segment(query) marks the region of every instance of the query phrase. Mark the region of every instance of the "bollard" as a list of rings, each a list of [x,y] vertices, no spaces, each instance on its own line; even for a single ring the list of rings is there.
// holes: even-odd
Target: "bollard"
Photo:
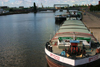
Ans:
[[[50,45],[48,45],[48,50],[50,50]]]
[[[48,43],[46,43],[46,48],[48,48]]]
[[[50,50],[52,53],[52,46],[50,46]]]
[[[90,33],[93,34],[93,32]]]

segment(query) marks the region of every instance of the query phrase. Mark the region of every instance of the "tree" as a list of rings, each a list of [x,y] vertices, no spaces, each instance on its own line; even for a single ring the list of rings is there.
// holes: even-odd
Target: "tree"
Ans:
[[[73,5],[76,7],[78,7],[78,4]]]
[[[98,6],[98,10],[100,11],[100,3]]]
[[[100,5],[96,5],[96,6],[91,5],[90,7],[90,11],[100,11]]]
[[[90,7],[90,11],[93,11],[93,7],[95,6],[91,5]]]
[[[10,8],[9,11],[12,12],[13,10],[13,8]]]

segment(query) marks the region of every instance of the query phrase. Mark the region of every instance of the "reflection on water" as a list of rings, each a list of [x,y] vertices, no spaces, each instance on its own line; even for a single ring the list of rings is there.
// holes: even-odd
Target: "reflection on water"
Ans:
[[[59,27],[59,25],[56,25],[55,22],[54,13],[38,13],[36,14],[31,13],[27,14],[20,14],[4,16],[0,16],[0,67],[47,67],[47,63],[45,58],[44,47],[45,43],[50,39],[50,35],[54,36],[54,31],[56,31]]]
[[[47,62],[47,67],[50,67],[48,64]]]

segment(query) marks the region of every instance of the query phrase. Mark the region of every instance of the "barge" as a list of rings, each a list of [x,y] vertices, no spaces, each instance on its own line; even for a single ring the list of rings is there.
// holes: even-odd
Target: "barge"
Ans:
[[[46,58],[47,62],[50,67],[95,67],[99,65],[100,61],[100,45],[98,41],[89,30],[82,22],[83,21],[78,20],[74,20],[70,18],[67,18],[66,22],[65,20],[64,22],[57,32],[56,33],[54,37],[49,41],[46,43],[45,48]]]
[[[76,17],[77,17],[77,19],[82,21],[83,15],[82,17],[82,12],[80,11],[73,11],[75,10],[71,11],[69,9],[69,13],[67,10],[66,12],[64,11],[65,12],[61,13],[56,12],[59,13],[55,15],[55,20],[56,22],[61,21],[65,21],[66,19],[66,17],[73,17],[71,16]]]
[[[55,12],[55,20],[56,22],[61,21],[65,21],[67,16],[69,13],[68,14],[67,10],[59,10]]]

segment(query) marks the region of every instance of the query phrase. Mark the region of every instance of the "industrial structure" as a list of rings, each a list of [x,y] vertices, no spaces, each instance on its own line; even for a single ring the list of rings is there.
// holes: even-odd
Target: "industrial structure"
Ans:
[[[61,7],[65,7],[66,8],[67,7],[68,9],[69,5],[70,4],[54,4],[54,8],[59,9],[61,9]]]

